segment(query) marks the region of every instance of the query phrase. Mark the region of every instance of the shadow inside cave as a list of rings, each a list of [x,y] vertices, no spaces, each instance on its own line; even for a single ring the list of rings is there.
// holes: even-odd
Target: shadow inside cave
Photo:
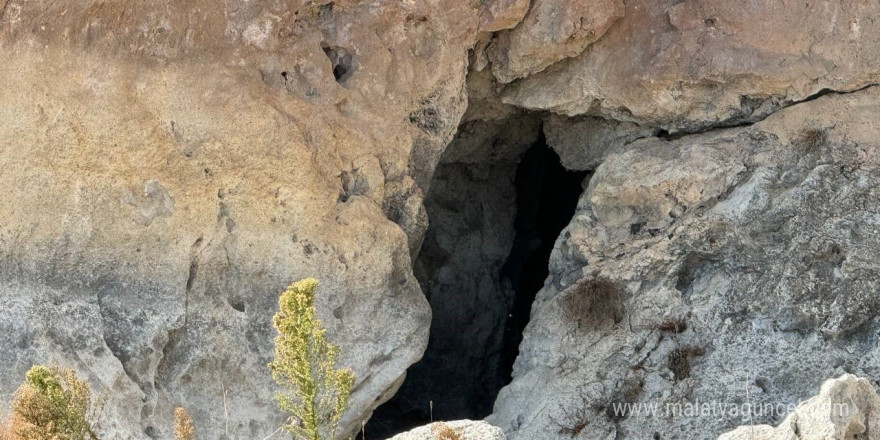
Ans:
[[[424,357],[408,370],[406,379],[394,397],[377,409],[365,429],[369,439],[384,439],[434,420],[481,419],[490,414],[500,388],[509,383],[524,328],[528,323],[532,303],[548,275],[548,262],[557,237],[573,216],[588,172],[567,171],[541,134],[531,147],[490,163],[440,161],[425,202],[431,222],[414,269],[433,310],[430,338]]]

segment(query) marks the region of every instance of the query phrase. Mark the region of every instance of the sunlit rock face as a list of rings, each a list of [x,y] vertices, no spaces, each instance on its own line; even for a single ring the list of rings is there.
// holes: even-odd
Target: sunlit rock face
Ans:
[[[716,0],[680,1],[629,0],[625,2],[625,13],[601,37],[575,56],[562,59],[554,65],[514,83],[504,91],[503,100],[511,104],[569,115],[586,114],[661,127],[669,131],[691,131],[733,122],[753,121],[790,102],[802,100],[824,90],[852,90],[877,81],[880,64],[875,55],[880,47],[876,19],[879,5],[860,2],[768,2],[759,0],[738,2]],[[491,49],[503,47],[499,38],[489,48],[493,74],[502,82],[508,81],[506,60]],[[536,26],[553,26],[572,10],[564,8],[565,1],[558,1],[555,19],[540,21]],[[553,27],[541,32],[555,32]]]
[[[193,416],[200,438],[262,438],[275,431],[285,417],[275,408],[267,364],[272,352],[271,317],[279,294],[289,282],[305,277],[319,278],[318,313],[342,351],[340,362],[354,369],[358,380],[339,433],[353,431],[398,385],[407,367],[421,357],[428,338],[431,311],[412,273],[411,249],[417,249],[427,224],[419,181],[428,179],[464,113],[467,52],[478,24],[478,10],[462,3],[274,2],[52,2],[8,0],[0,5],[0,163],[0,218],[0,395],[12,393],[31,364],[53,362],[70,366],[111,396],[99,432],[115,439],[170,438],[172,408],[183,405]]]
[[[780,440],[798,438],[876,438],[878,434],[870,428],[879,424],[880,397],[869,379],[846,374],[838,378],[826,381],[822,386],[819,394],[800,404],[776,428],[768,425],[743,426],[720,436],[718,440]]]

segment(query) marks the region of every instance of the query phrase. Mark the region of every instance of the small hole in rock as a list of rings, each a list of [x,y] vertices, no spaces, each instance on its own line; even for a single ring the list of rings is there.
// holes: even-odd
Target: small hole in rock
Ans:
[[[338,83],[343,83],[350,77],[354,69],[353,57],[346,49],[336,46],[323,47],[324,52],[331,62],[333,76]]]
[[[231,300],[229,303],[232,308],[239,312],[245,312],[246,308],[244,303],[240,301],[235,300]]]

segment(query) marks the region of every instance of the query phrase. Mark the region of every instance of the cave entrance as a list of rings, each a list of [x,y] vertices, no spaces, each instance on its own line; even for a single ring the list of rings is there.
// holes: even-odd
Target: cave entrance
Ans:
[[[573,216],[587,173],[567,171],[541,134],[540,120],[512,121],[486,144],[486,136],[468,136],[468,132],[485,128],[463,126],[438,166],[425,201],[430,223],[420,254],[414,263],[414,270],[433,310],[429,343],[423,359],[408,370],[406,379],[394,397],[377,409],[366,428],[367,437],[382,439],[434,420],[481,419],[490,414],[499,390],[510,381],[512,368],[533,301],[548,275],[548,261],[556,239]]]

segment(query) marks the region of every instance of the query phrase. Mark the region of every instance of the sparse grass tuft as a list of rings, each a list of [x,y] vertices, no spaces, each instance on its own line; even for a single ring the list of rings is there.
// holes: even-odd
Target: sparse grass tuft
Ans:
[[[807,128],[800,132],[796,139],[794,140],[794,144],[802,153],[807,154],[818,153],[823,146],[827,143],[827,134],[825,130],[814,128]]]

